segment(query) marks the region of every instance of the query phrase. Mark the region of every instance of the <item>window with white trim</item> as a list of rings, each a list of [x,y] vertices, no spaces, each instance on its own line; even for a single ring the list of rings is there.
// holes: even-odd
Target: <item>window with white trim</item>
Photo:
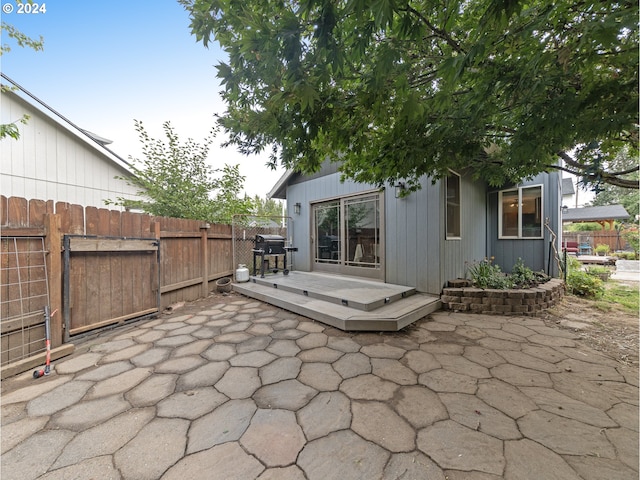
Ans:
[[[446,179],[445,189],[446,191],[446,239],[460,239],[461,235],[461,216],[460,193],[460,175],[453,172],[450,172]]]
[[[515,189],[505,190],[499,192],[499,238],[528,239],[536,239],[543,238],[543,226],[542,222],[543,212],[543,189],[542,185],[537,185],[533,186],[525,186]]]

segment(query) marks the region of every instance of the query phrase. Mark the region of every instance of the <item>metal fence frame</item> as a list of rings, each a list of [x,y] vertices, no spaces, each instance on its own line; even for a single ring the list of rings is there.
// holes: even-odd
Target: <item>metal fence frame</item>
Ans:
[[[238,214],[233,216],[232,223],[233,261],[235,269],[240,265],[245,265],[249,268],[251,276],[253,274],[252,267],[255,236],[259,234],[279,235],[285,237],[285,246],[290,247],[295,245],[292,236],[293,229],[291,227],[292,218],[288,216],[260,216],[252,215]],[[294,255],[292,251],[287,254],[287,266],[289,270],[294,270]]]
[[[1,319],[1,336],[4,341],[10,342],[10,337],[18,334],[22,341],[16,346],[9,346],[3,353],[13,362],[45,351],[45,340],[43,308],[50,304],[50,296],[46,258],[48,253],[45,248],[45,242],[44,237],[38,236],[29,237],[13,236],[2,237],[2,244],[0,266],[0,276],[9,280],[3,287],[7,297],[0,299],[0,308],[9,315]],[[26,264],[21,263],[21,257],[28,259]],[[32,288],[34,284],[44,284],[39,288]],[[36,246],[31,244],[36,241]],[[25,242],[28,248],[24,248]]]

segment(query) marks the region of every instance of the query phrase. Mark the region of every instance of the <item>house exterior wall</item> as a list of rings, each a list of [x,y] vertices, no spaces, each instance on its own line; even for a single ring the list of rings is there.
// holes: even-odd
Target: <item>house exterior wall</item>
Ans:
[[[21,137],[17,140],[8,137],[0,141],[0,193],[8,197],[15,196],[30,199],[40,199],[72,203],[87,206],[104,207],[107,199],[114,200],[118,197],[137,199],[136,189],[114,177],[130,175],[128,171],[109,158],[106,152],[101,154],[102,146],[96,142],[94,147],[90,138],[84,141],[69,129],[46,115],[12,92],[3,92],[2,97],[0,119],[1,123],[14,122],[25,114],[31,117],[26,125],[18,124]]]
[[[441,181],[434,184],[425,176],[422,189],[405,197],[395,199],[395,187],[387,186],[384,197],[385,255],[384,269],[386,282],[414,287],[421,292],[439,294],[447,280],[465,276],[465,262],[483,258],[487,253],[486,216],[486,190],[484,186],[463,175],[461,179],[461,238],[454,240],[445,239],[445,190]],[[299,249],[294,255],[294,269],[304,271],[312,270],[311,245],[311,203],[361,192],[375,191],[376,187],[348,182],[340,183],[340,173],[330,173],[324,176],[301,180],[299,176],[292,178],[287,187],[287,210],[293,212],[295,203],[301,203],[301,214],[292,216],[289,240]]]
[[[311,229],[311,203],[371,190],[375,188],[369,186],[365,186],[348,181],[340,183],[340,174],[334,173],[325,176],[316,177],[304,182],[293,183],[287,187],[287,212],[294,212],[294,204],[301,203],[301,211],[299,215],[293,214],[289,230],[289,240],[293,246],[298,247],[298,252],[295,252],[293,260],[295,269],[302,271],[311,271],[312,266]]]
[[[489,212],[488,216],[489,224],[487,233],[489,249],[488,256],[494,257],[494,262],[504,271],[509,273],[520,257],[526,266],[535,271],[543,270],[555,277],[559,274],[556,262],[553,258],[553,250],[551,254],[551,261],[549,261],[551,248],[550,243],[552,237],[548,229],[544,227],[545,220],[558,237],[556,241],[556,250],[560,244],[561,224],[559,203],[561,199],[561,183],[560,175],[556,172],[538,174],[534,179],[521,182],[518,186],[543,185],[543,239],[499,239],[499,220],[498,197],[499,190],[488,192]]]
[[[486,239],[487,225],[487,205],[486,184],[472,179],[469,174],[461,177],[461,240],[444,240],[443,283],[449,280],[457,278],[466,278],[467,264],[483,258],[487,255],[488,247]],[[444,195],[442,201],[444,205]]]

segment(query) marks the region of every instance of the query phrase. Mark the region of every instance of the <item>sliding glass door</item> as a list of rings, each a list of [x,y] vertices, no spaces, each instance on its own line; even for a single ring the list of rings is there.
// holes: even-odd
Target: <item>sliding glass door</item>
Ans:
[[[313,206],[313,232],[312,245],[314,270],[324,271],[379,279],[384,280],[383,261],[382,217],[380,207],[382,194],[377,192],[372,194],[348,197],[315,204]]]

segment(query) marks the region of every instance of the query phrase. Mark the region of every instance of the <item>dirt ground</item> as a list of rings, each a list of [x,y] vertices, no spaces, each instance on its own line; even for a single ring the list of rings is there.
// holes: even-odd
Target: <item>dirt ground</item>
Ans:
[[[637,315],[631,314],[614,304],[609,311],[602,311],[596,307],[596,302],[573,296],[567,295],[558,306],[546,312],[545,321],[576,332],[587,345],[612,357],[624,364],[639,367],[639,319]],[[638,288],[638,284],[631,282],[630,286]]]

